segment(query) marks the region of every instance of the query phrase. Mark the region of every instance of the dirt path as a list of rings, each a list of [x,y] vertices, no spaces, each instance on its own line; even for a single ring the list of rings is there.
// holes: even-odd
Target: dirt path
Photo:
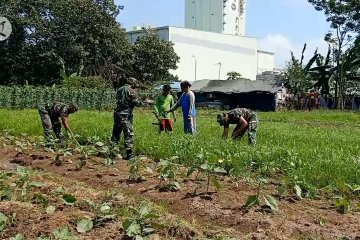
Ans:
[[[279,211],[270,213],[261,208],[257,208],[248,210],[243,207],[247,197],[256,193],[256,188],[242,181],[238,181],[222,176],[222,190],[217,193],[212,189],[213,193],[209,196],[205,194],[201,194],[205,189],[204,187],[196,192],[200,193],[194,196],[190,195],[199,184],[193,179],[181,179],[182,189],[176,192],[160,192],[156,187],[159,182],[155,174],[143,173],[147,180],[140,183],[128,182],[129,168],[126,161],[118,160],[113,167],[108,167],[103,164],[104,158],[93,158],[78,172],[75,168],[77,162],[76,158],[57,167],[52,162],[56,155],[39,151],[18,155],[12,146],[0,149],[0,168],[7,169],[20,165],[46,172],[65,178],[77,184],[81,183],[95,189],[102,189],[115,188],[135,197],[144,197],[168,209],[171,213],[184,219],[208,237],[214,236],[220,233],[242,239],[336,239],[344,237],[348,239],[360,239],[360,212],[354,212],[344,215],[336,212],[332,202],[326,201],[313,201],[305,199],[299,201],[289,195],[279,202]],[[187,235],[184,239],[197,239],[195,232]],[[264,191],[274,193],[271,186]],[[150,161],[145,161],[150,167],[155,164]],[[320,225],[320,219],[325,220],[325,225]],[[119,225],[114,228],[119,230]]]

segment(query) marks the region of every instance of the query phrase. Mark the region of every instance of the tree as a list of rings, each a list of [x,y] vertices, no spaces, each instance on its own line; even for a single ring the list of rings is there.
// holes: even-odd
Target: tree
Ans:
[[[288,89],[295,95],[299,95],[304,92],[307,92],[312,86],[311,79],[309,74],[309,70],[316,60],[318,56],[317,49],[314,54],[314,55],[304,67],[303,63],[304,59],[304,55],[306,48],[306,43],[303,48],[301,58],[300,60],[295,57],[292,51],[291,52],[291,59],[287,64],[286,68],[285,69],[285,76],[286,80],[285,84]]]
[[[236,80],[241,79],[242,75],[240,73],[233,71],[227,73],[228,79],[229,80]]]
[[[360,32],[360,2],[357,0],[332,0],[328,1],[320,0],[309,0],[307,1],[314,5],[316,10],[324,12],[327,18],[327,21],[331,23],[331,27],[335,33],[331,32],[325,35],[325,40],[336,45],[335,58],[336,59],[337,75],[335,79],[335,97],[338,101],[338,108],[343,109],[344,105],[345,91],[346,82],[344,64],[346,61],[346,55],[344,55],[344,49],[352,43],[355,38],[355,35]]]
[[[125,32],[116,21],[116,17],[119,13],[119,7],[114,4],[114,0],[67,0],[55,1],[51,0],[35,1],[7,0],[0,7],[0,12],[9,19],[13,26],[13,33],[8,40],[1,42],[0,54],[3,58],[0,62],[0,68],[8,71],[0,71],[0,84],[24,84],[26,80],[32,85],[56,83],[60,81],[59,71],[61,66],[61,58],[64,62],[67,75],[74,73],[81,75],[95,75],[101,72],[104,65],[115,65],[118,72],[130,68],[131,60],[131,46],[127,39]]]
[[[157,82],[174,80],[174,76],[169,73],[169,70],[173,70],[177,69],[177,64],[180,58],[175,52],[173,47],[174,43],[161,40],[157,35],[147,35],[137,39],[137,40],[133,46],[133,52],[134,56],[133,63],[133,75],[140,80],[146,83],[152,83]]]

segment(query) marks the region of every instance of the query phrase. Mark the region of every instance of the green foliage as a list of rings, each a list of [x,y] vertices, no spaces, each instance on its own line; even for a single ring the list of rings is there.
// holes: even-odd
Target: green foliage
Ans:
[[[14,109],[37,108],[39,104],[50,103],[56,101],[66,103],[72,102],[77,104],[81,110],[85,109],[102,110],[113,110],[116,106],[115,91],[110,88],[75,88],[59,86],[49,87],[36,87],[30,86],[18,87],[20,86],[8,87],[0,86],[0,107],[3,108]],[[144,89],[139,91],[140,99],[153,98],[159,94],[159,90]]]
[[[301,59],[296,59],[292,51],[291,54],[291,61],[287,62],[287,64],[285,68],[286,84],[289,89],[294,95],[298,95],[303,92],[307,92],[312,86],[311,79],[308,72],[310,68],[316,60],[317,56],[318,58],[317,50],[314,54],[314,55],[304,67],[303,63],[304,57],[304,53],[306,49],[306,45],[305,43],[302,53]]]
[[[82,76],[74,76],[66,79],[62,82],[63,86],[67,87],[68,88],[75,88],[82,89],[80,88],[99,89],[110,88],[110,86],[109,82],[107,82],[100,76],[80,77]]]
[[[72,240],[75,238],[72,235],[72,234],[69,228],[67,226],[62,229],[59,229],[53,232],[53,234],[55,238],[55,239],[60,240]]]
[[[241,79],[242,76],[241,73],[233,71],[227,73],[228,79],[229,80],[234,80]]]
[[[5,229],[8,219],[8,217],[4,215],[4,214],[0,212],[0,232],[1,232]]]
[[[77,222],[77,228],[76,226],[77,232],[81,233],[85,233],[89,231],[93,228],[93,224],[94,225],[92,220],[90,219],[92,218],[85,218]]]
[[[92,75],[101,71],[103,67],[109,63],[115,63],[124,68],[130,65],[131,47],[125,32],[116,21],[119,10],[113,0],[107,1],[103,0],[97,1],[84,0],[74,1],[70,0],[56,1],[48,0],[40,1],[35,4],[26,1],[10,0],[0,7],[0,13],[9,19],[13,26],[13,34],[3,43],[0,49],[1,61],[0,68],[8,70],[0,73],[0,84],[24,84],[26,80],[30,84],[47,84],[59,81],[59,67],[63,58],[67,73],[78,72],[84,65],[84,75]]]
[[[10,240],[25,240],[24,236],[22,234],[18,234],[14,237],[11,237]]]
[[[151,208],[148,204],[144,203],[138,208],[130,207],[130,210],[132,214],[132,217],[126,219],[123,223],[123,228],[127,236],[136,239],[143,239],[143,237],[146,237],[155,232],[156,230],[150,222],[152,220],[158,219],[159,217]]]
[[[174,157],[173,158],[165,160],[161,159],[157,170],[159,174],[158,177],[160,180],[159,188],[160,190],[171,191],[176,191],[180,190],[181,186],[176,177],[176,173],[179,168],[179,165],[175,164],[174,161],[178,158]]]
[[[167,81],[173,81],[174,77],[170,75],[169,70],[173,70],[177,69],[177,64],[180,58],[175,52],[173,48],[174,43],[161,40],[157,35],[146,35],[148,36],[141,37],[137,39],[133,47],[134,60],[133,69],[133,75],[140,80],[146,83],[151,83]]]
[[[63,200],[66,205],[70,205],[70,206],[74,205],[77,200],[76,197],[70,194],[64,194],[62,197]]]

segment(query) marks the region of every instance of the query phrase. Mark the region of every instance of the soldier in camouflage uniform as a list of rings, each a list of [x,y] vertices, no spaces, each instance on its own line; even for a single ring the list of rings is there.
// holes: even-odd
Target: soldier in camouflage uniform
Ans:
[[[227,113],[217,115],[217,120],[220,126],[224,126],[223,138],[228,138],[229,126],[231,124],[237,124],[232,134],[232,138],[235,140],[241,140],[247,130],[248,132],[248,139],[250,145],[256,145],[256,134],[258,122],[257,114],[253,111],[249,109],[243,108],[236,108]]]
[[[58,139],[60,139],[62,146],[64,143],[64,136],[61,130],[61,126],[60,119],[64,127],[68,133],[72,134],[68,123],[68,119],[69,115],[78,111],[78,107],[72,103],[68,105],[58,102],[52,104],[40,105],[38,109],[44,130],[45,135],[45,139],[48,144],[52,141],[52,130]]]
[[[133,129],[133,111],[134,107],[142,105],[135,89],[138,87],[137,80],[133,78],[125,78],[125,83],[122,87],[118,88],[116,92],[117,106],[114,112],[114,122],[111,140],[113,146],[119,143],[120,139],[120,135],[123,131],[125,143],[126,154],[125,160],[128,160],[133,157],[134,132]]]

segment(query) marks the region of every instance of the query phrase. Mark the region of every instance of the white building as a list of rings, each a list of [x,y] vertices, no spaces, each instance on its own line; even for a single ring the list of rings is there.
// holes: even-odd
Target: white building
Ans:
[[[236,35],[245,36],[246,30],[246,0],[185,0],[185,28],[195,29],[205,31],[228,34]]]
[[[161,40],[171,41],[175,44],[174,49],[180,58],[178,65],[178,69],[171,73],[177,75],[180,80],[187,80],[191,81],[203,79],[227,79],[227,73],[233,71],[241,73],[242,77],[252,80],[256,80],[256,76],[266,71],[272,71],[274,67],[274,54],[272,53],[263,51],[259,49],[259,43],[256,38],[216,33],[176,27],[161,27],[150,30],[159,36]],[[136,39],[147,34],[144,30],[135,30],[127,33],[130,42],[135,43]]]
[[[259,48],[259,43],[258,39],[245,36],[246,24],[246,4],[245,0],[185,0],[185,28],[173,27],[162,27],[150,29],[151,33],[157,34],[162,40],[171,41],[175,44],[174,49],[180,58],[180,63],[178,63],[178,69],[171,73],[177,75],[180,80],[185,80],[192,81],[204,79],[227,79],[227,73],[233,71],[238,72],[245,78],[252,80],[256,80],[257,76],[267,71],[273,71],[275,63],[274,53],[263,51]],[[144,36],[148,32],[141,28],[134,28],[133,31],[128,32],[128,38],[133,44],[139,36]]]

